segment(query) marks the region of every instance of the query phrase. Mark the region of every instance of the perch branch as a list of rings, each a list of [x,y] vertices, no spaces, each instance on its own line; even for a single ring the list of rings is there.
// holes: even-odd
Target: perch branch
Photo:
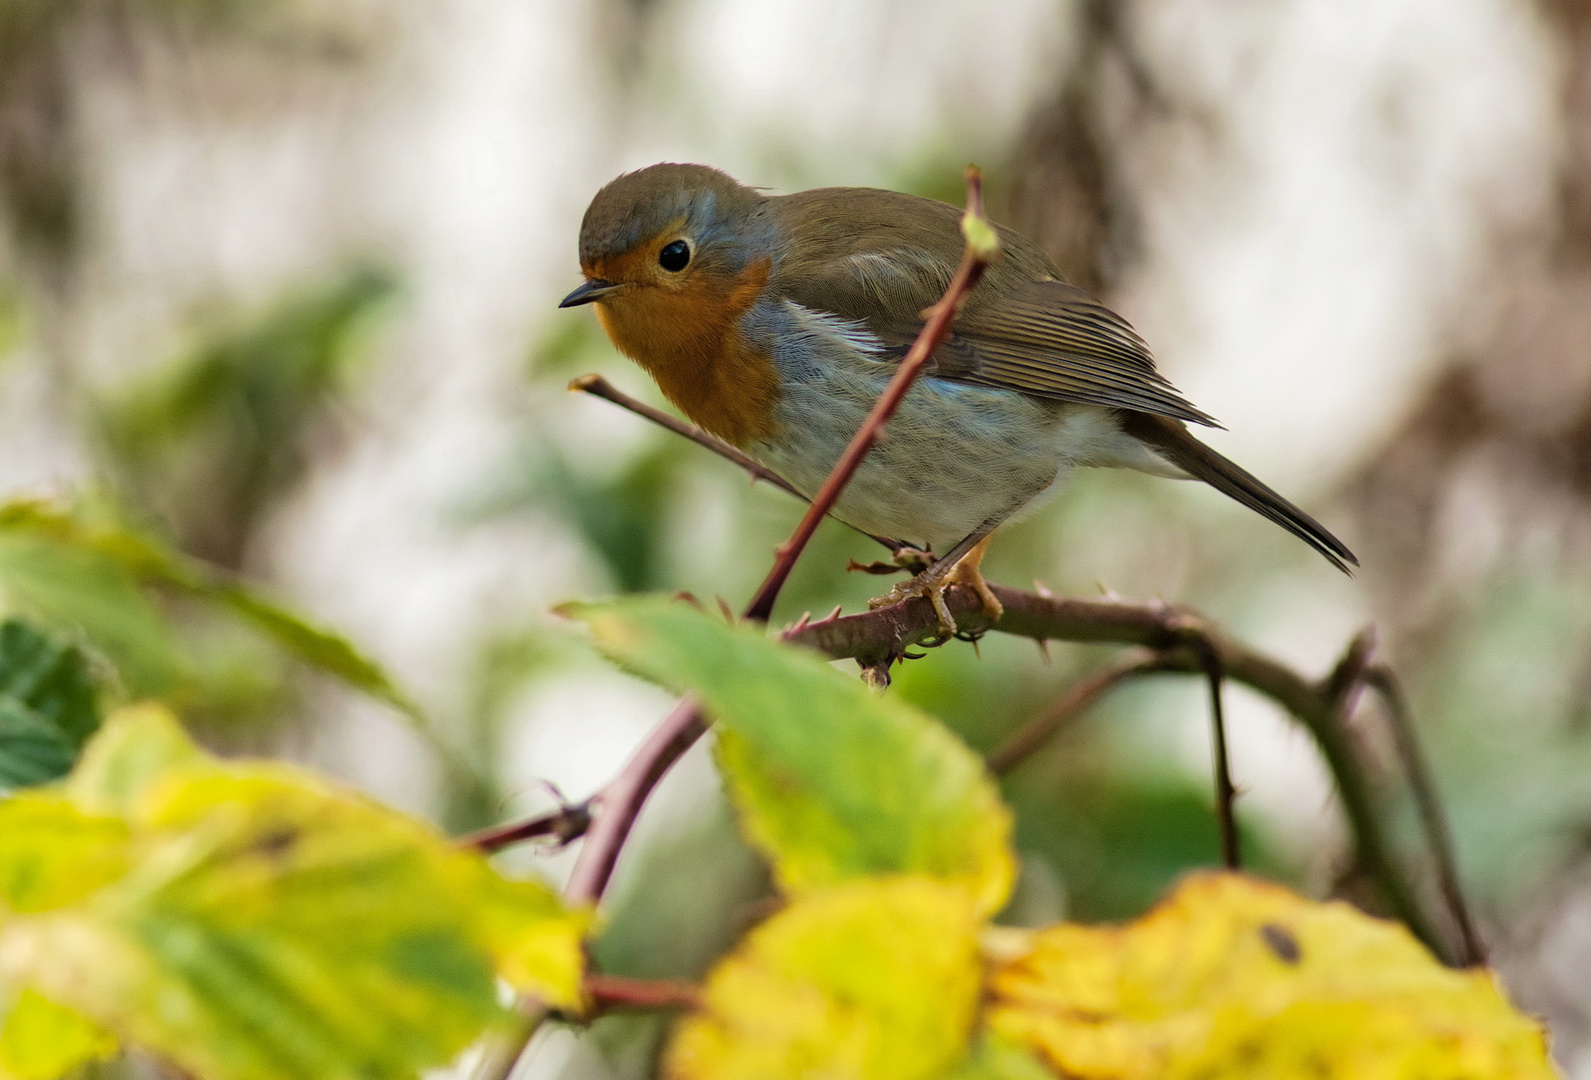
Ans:
[[[990,261],[999,253],[993,230],[983,217],[981,171],[969,166],[966,173],[967,198],[963,229],[968,237],[960,264],[940,300],[928,310],[925,323],[885,389],[820,488],[791,538],[779,548],[772,568],[745,611],[746,619],[767,622],[781,588],[824,517],[830,512],[934,351],[949,337],[951,324],[968,294],[977,285]]]

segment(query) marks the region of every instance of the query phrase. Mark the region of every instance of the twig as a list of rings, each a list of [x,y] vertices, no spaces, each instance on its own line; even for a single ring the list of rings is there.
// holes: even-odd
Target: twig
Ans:
[[[559,810],[520,822],[480,830],[461,837],[456,841],[459,845],[490,853],[532,839],[551,836],[560,847],[585,834],[591,822],[591,800],[564,806]]]
[[[706,730],[702,714],[694,696],[687,696],[662,720],[632,756],[621,773],[600,792],[598,809],[565,889],[565,898],[575,904],[598,902],[610,878],[621,849],[647,797],[666,772]]]
[[[1220,657],[1205,639],[1200,637],[1195,650],[1204,668],[1210,691],[1212,752],[1216,793],[1216,809],[1220,830],[1223,864],[1229,871],[1241,870],[1241,856],[1234,809],[1236,794],[1231,778],[1222,693],[1223,669]]]
[[[597,1014],[625,1010],[655,1010],[694,1009],[701,1003],[701,989],[692,983],[673,980],[646,980],[594,973],[586,977],[584,986]]]
[[[821,521],[832,509],[931,355],[949,335],[951,324],[967,294],[976,286],[990,260],[999,252],[993,231],[983,216],[980,170],[970,166],[966,171],[967,203],[963,227],[967,240],[961,262],[941,299],[928,311],[925,323],[887,386],[833,468],[791,538],[778,549],[774,565],[746,609],[746,618],[760,622],[768,621],[780,590]]]
[[[1075,719],[1113,688],[1132,677],[1165,669],[1165,661],[1159,654],[1136,651],[1124,655],[1069,688],[1061,699],[1032,718],[987,756],[987,767],[998,776],[1011,772],[1063,727]]]
[[[1365,668],[1363,683],[1375,690],[1384,702],[1397,753],[1414,797],[1434,860],[1441,892],[1460,935],[1463,951],[1459,959],[1463,966],[1483,963],[1486,957],[1485,948],[1474,925],[1458,876],[1453,838],[1429,765],[1421,748],[1401,685],[1391,671],[1382,664]]]
[[[647,419],[723,457],[744,469],[755,479],[764,481],[804,501],[806,497],[782,477],[767,469],[732,445],[695,426],[679,420],[665,412],[620,391],[598,374],[585,374],[574,379],[567,385],[570,391],[583,392],[610,402]]]

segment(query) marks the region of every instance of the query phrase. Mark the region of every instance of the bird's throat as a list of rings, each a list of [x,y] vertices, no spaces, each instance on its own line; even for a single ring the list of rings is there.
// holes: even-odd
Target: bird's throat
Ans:
[[[779,396],[779,372],[772,359],[747,346],[737,324],[765,288],[770,265],[764,259],[728,282],[703,275],[683,289],[637,288],[622,297],[596,303],[598,317],[614,345],[652,374],[665,396],[699,426],[738,447],[745,447],[774,434],[774,408]]]

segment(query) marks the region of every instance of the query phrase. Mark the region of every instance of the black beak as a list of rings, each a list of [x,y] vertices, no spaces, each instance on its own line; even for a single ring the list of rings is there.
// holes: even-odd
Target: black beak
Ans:
[[[559,308],[567,308],[587,304],[598,300],[618,289],[619,285],[600,279],[589,279],[567,295],[559,304]]]

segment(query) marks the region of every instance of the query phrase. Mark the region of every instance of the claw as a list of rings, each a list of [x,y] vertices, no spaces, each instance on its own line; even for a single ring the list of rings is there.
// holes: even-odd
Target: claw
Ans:
[[[948,566],[941,560],[908,581],[898,584],[882,596],[870,601],[870,610],[888,606],[918,597],[927,598],[933,606],[943,634],[954,636],[957,632],[957,625],[944,599],[944,590],[952,585],[959,584],[973,588],[979,595],[985,615],[992,621],[997,621],[1003,614],[1003,606],[984,580],[979,568],[988,540],[987,536],[954,564]]]

